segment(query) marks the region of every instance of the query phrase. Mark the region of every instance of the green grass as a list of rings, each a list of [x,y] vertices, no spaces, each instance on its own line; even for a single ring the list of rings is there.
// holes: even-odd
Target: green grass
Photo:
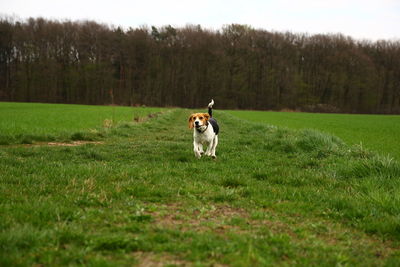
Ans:
[[[98,130],[104,126],[111,126],[122,121],[133,121],[152,113],[160,112],[162,108],[143,108],[100,106],[74,105],[58,104],[18,103],[0,102],[0,145],[9,144],[17,144],[22,143],[29,144],[34,142],[43,141],[82,139],[92,140],[97,138],[102,135]]]
[[[88,144],[73,147],[53,146],[1,146],[0,151],[0,266],[33,265],[81,265],[96,266],[135,265],[150,266],[158,264],[208,266],[220,264],[234,266],[398,266],[400,261],[400,166],[398,162],[365,150],[359,146],[348,146],[336,137],[311,130],[296,131],[242,120],[222,111],[214,111],[221,128],[216,161],[209,158],[195,159],[192,150],[192,132],[186,128],[190,110],[173,110],[141,123],[121,123],[110,129],[102,139],[105,143],[100,145]]]
[[[314,129],[337,136],[350,145],[357,144],[362,144],[365,148],[376,151],[384,155],[389,155],[400,161],[400,115],[366,115],[344,114],[331,114],[309,113],[287,112],[241,111],[230,111],[228,112],[240,118],[256,122],[260,122],[281,127],[286,127],[294,129]]]

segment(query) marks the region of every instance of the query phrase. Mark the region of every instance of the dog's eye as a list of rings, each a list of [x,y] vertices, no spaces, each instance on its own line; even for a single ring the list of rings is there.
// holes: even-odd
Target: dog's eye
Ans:
[[[199,117],[200,120],[203,120],[203,117]]]

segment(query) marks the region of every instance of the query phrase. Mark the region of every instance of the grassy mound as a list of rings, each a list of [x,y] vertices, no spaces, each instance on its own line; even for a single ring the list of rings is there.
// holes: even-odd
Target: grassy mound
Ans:
[[[240,118],[256,122],[270,123],[279,127],[287,127],[291,129],[315,129],[326,133],[330,133],[339,137],[348,144],[361,144],[370,149],[384,154],[388,154],[400,161],[400,139],[397,137],[400,133],[400,115],[383,115],[351,114],[327,114],[315,113],[293,112],[276,112],[254,111],[244,111],[237,110],[228,112]]]

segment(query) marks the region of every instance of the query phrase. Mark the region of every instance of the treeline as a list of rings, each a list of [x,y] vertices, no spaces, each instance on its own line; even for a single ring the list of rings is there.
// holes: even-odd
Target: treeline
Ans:
[[[164,27],[141,27],[124,30],[90,21],[75,22],[46,20],[41,18],[18,21],[3,17],[0,21],[0,101],[52,102],[59,103],[104,104],[193,107],[203,107],[212,96],[219,108],[260,109],[290,109],[310,111],[364,113],[400,113],[400,41],[358,41],[342,35],[315,35],[271,32],[252,28],[244,25],[228,25],[217,31],[206,30],[198,26],[187,26],[182,28]]]

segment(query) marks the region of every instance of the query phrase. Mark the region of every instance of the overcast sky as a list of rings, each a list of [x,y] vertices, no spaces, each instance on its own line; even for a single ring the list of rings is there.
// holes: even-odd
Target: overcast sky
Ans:
[[[30,17],[42,17],[50,19],[62,19],[79,20],[88,19],[116,26],[131,27],[137,27],[142,25],[155,26],[171,25],[177,27],[189,24],[199,24],[206,28],[213,29],[220,29],[223,25],[234,23],[246,24],[256,28],[278,31],[290,31],[296,33],[342,33],[358,39],[369,39],[373,40],[382,39],[400,39],[400,0],[268,0],[200,0],[196,1],[188,0],[170,0],[166,1],[158,0],[106,0],[4,0],[0,0],[0,15],[16,16],[23,19]]]

